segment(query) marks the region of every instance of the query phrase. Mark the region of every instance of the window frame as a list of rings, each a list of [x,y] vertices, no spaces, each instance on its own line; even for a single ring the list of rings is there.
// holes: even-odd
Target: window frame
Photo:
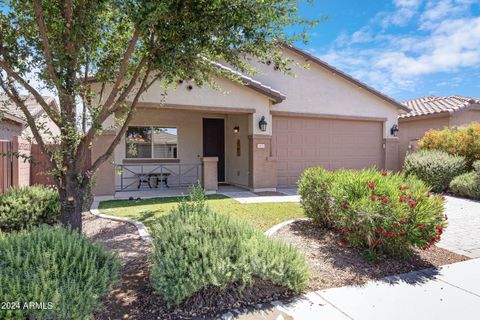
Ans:
[[[124,159],[128,161],[143,160],[147,161],[156,160],[170,161],[174,160],[176,161],[180,159],[179,154],[179,152],[178,127],[174,126],[170,126],[148,125],[132,125],[127,127],[127,131],[125,133],[125,157]],[[152,133],[151,142],[150,141],[151,147],[151,153],[152,157],[148,158],[138,158],[128,157],[128,152],[126,135],[128,131],[131,128],[150,128]],[[153,157],[154,153],[154,147],[153,134],[154,128],[159,128],[176,129],[177,131],[177,141],[176,145],[177,150],[175,158],[155,158]]]

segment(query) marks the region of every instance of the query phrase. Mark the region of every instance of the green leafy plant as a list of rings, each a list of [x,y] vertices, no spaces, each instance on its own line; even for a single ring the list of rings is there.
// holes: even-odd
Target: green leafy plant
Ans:
[[[94,310],[100,305],[101,299],[105,296],[116,279],[120,264],[117,258],[102,247],[76,232],[57,226],[41,226],[28,232],[24,231],[0,235],[0,297],[0,301],[43,303],[44,308],[12,309],[0,309],[0,319],[90,319]]]
[[[442,197],[435,195],[429,195],[429,189],[422,181],[413,176],[406,177],[403,173],[380,172],[374,169],[356,170],[341,170],[333,172],[320,168],[310,168],[305,171],[300,179],[299,193],[302,197],[301,203],[307,215],[323,227],[332,228],[342,234],[342,243],[356,247],[368,249],[370,257],[375,258],[382,254],[405,256],[411,254],[413,248],[427,248],[440,240],[440,236],[446,226],[446,217],[442,214],[444,210],[444,201]]]
[[[32,186],[12,189],[4,194],[0,195],[0,231],[6,231],[19,230],[32,227],[41,224],[54,224],[57,220],[60,210],[59,194],[56,190],[43,186]]]
[[[466,158],[467,169],[471,170],[473,162],[480,159],[480,123],[473,123],[468,125],[455,128],[446,128],[442,130],[435,130],[433,129],[429,130],[419,142],[419,148],[427,150],[440,150],[453,155],[457,155]]]
[[[474,171],[466,173],[456,177],[451,181],[450,186],[450,190],[453,194],[461,196],[468,197],[474,199],[480,199],[480,161],[473,162]]]
[[[212,212],[205,203],[200,189],[196,188],[190,201],[183,201],[167,216],[160,218],[153,228],[153,239],[154,249],[151,258],[152,262],[151,277],[152,284],[156,291],[169,304],[179,304],[193,294],[211,286],[223,288],[233,284],[239,284],[238,291],[254,284],[256,278],[260,278],[295,291],[300,291],[304,289],[308,278],[308,269],[304,258],[293,248],[282,243],[273,241],[253,228],[228,216]]]
[[[453,178],[464,173],[466,170],[465,159],[459,156],[451,155],[445,152],[437,150],[421,150],[421,151],[410,154],[405,158],[404,171],[408,175],[414,175],[429,185],[434,192],[442,192],[446,190]]]

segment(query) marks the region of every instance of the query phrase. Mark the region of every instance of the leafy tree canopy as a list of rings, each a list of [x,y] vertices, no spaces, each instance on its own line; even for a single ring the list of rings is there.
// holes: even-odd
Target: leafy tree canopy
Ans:
[[[51,164],[62,199],[83,201],[76,194],[83,196],[92,175],[111,154],[124,133],[140,95],[158,79],[167,85],[181,79],[190,79],[200,85],[210,82],[225,71],[214,66],[211,61],[222,61],[243,72],[251,72],[245,57],[273,61],[281,69],[287,69],[288,62],[282,59],[279,48],[282,44],[305,39],[305,33],[294,34],[285,31],[289,26],[301,25],[305,28],[314,23],[300,18],[297,13],[299,0],[4,0],[0,1],[0,88],[24,113],[37,142],[52,159]],[[32,95],[62,131],[58,140],[60,148],[54,149],[43,142],[42,135],[19,92],[27,92]],[[92,141],[101,131],[101,125],[111,114],[124,113],[115,139],[103,155],[89,166],[84,165]],[[92,76],[99,82],[109,85],[109,89],[99,103],[90,87]],[[43,88],[55,92],[59,99],[59,110],[47,104],[39,93]],[[79,113],[77,105],[80,100],[85,111]],[[32,78],[40,79],[33,86]],[[82,129],[77,125],[83,123]]]

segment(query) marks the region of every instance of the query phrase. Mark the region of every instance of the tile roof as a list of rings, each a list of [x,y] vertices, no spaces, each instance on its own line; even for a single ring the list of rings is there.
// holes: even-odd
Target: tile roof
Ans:
[[[211,61],[210,62],[219,68],[232,74],[239,77],[242,82],[248,87],[255,90],[260,92],[271,98],[275,103],[279,103],[286,99],[285,95],[279,91],[274,89],[273,88],[262,83],[261,82],[243,74],[242,73],[224,65],[220,63]]]
[[[419,98],[403,102],[403,104],[409,108],[411,112],[398,116],[401,118],[409,118],[417,116],[422,116],[443,113],[453,113],[464,109],[469,107],[473,105],[480,105],[480,99],[462,96],[451,96],[445,97],[429,96]]]
[[[6,115],[7,116],[12,116],[15,118],[20,119],[24,122],[26,120],[24,114],[16,105],[16,104],[9,100],[9,98],[5,95],[0,95],[0,116]],[[22,96],[22,98],[28,98],[25,102],[26,105],[31,114],[35,117],[39,115],[43,110],[40,104],[31,96]],[[43,97],[47,104],[52,105],[50,104],[55,103],[55,99],[50,96],[43,96]]]

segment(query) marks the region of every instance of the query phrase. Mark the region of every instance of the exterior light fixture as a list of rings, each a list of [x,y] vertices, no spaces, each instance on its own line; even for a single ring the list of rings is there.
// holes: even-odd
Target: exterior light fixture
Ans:
[[[261,131],[265,132],[267,129],[267,123],[264,116],[262,116],[260,121],[259,122],[259,127]]]
[[[393,137],[398,137],[399,129],[399,128],[397,124],[394,124],[391,129],[391,135],[395,136]]]
[[[236,134],[238,134],[240,130],[239,127],[240,126],[236,126],[233,128],[233,132]]]

